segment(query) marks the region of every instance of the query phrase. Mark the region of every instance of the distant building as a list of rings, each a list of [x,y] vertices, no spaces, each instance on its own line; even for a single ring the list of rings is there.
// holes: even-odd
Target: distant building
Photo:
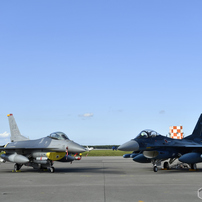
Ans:
[[[183,139],[183,127],[181,126],[171,126],[169,127],[170,131],[170,137],[174,139]]]

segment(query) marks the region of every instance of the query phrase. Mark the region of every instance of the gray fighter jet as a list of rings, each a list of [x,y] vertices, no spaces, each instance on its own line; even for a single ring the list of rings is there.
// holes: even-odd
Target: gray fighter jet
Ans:
[[[192,134],[188,136],[183,139],[174,139],[164,136],[163,136],[152,130],[144,130],[139,133],[137,137],[125,143],[118,147],[119,150],[126,151],[135,151],[131,154],[127,154],[122,157],[128,158],[131,157],[136,162],[143,163],[147,163],[151,162],[153,164],[153,168],[154,172],[158,172],[158,166],[160,166],[162,161],[169,160],[169,161],[164,162],[164,168],[169,169],[170,166],[177,158],[180,162],[185,163],[190,165],[191,169],[196,169],[196,163],[202,162],[202,114],[201,114],[196,125],[194,130]]]
[[[3,151],[3,154],[1,154],[1,158],[4,162],[7,161],[15,163],[14,168],[14,172],[18,172],[23,165],[32,167],[35,169],[45,169],[49,168],[50,172],[54,172],[53,161],[67,162],[71,162],[77,159],[80,160],[80,158],[71,156],[70,154],[79,153],[86,151],[84,147],[70,140],[63,132],[59,132],[51,133],[49,136],[34,140],[30,140],[27,138],[21,135],[17,125],[14,118],[12,114],[6,115],[8,116],[10,128],[11,136],[11,143],[9,143],[4,146],[0,147],[0,151]]]

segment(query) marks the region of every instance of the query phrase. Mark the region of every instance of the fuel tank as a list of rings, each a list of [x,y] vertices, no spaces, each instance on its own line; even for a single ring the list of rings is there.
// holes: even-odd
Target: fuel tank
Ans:
[[[133,161],[140,163],[150,163],[151,161],[151,160],[147,158],[142,154],[141,154],[137,155],[137,156],[133,158]]]
[[[139,155],[139,153],[132,153],[130,156],[130,158],[133,158]]]
[[[124,153],[123,158],[133,158],[137,156],[138,155],[140,154],[138,153],[131,153],[129,154],[125,154]]]
[[[184,163],[191,164],[202,162],[202,158],[201,153],[191,152],[192,153],[188,153],[183,155],[179,158],[179,162],[180,161]]]
[[[124,153],[123,158],[130,158],[130,155],[132,154],[125,154]]]
[[[28,163],[29,161],[30,160],[26,157],[22,155],[15,153],[13,154],[2,154],[1,157],[3,159],[6,161],[12,162],[20,164]]]

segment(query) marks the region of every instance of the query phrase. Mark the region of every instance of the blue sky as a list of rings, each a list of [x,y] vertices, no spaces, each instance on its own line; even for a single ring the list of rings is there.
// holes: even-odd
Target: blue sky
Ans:
[[[63,131],[73,140],[84,145],[121,144],[134,137],[143,129],[148,128],[153,129],[164,135],[168,134],[170,125],[183,125],[185,135],[190,135],[201,112],[202,98],[201,92],[202,58],[202,28],[201,24],[202,14],[201,10],[202,4],[201,0],[190,1],[186,0],[176,1],[146,0],[142,1],[134,0],[83,1],[79,0],[75,1],[65,0],[57,1],[49,0],[39,1],[12,0],[0,2],[0,68],[1,72],[0,87],[1,102],[0,111],[0,144],[8,143],[8,138],[5,134],[10,132],[6,114],[13,113],[22,134],[32,139],[43,137],[55,131]]]

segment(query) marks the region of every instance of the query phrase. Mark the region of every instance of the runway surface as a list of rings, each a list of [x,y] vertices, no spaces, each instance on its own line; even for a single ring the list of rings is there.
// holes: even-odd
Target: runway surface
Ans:
[[[0,202],[7,202],[17,201],[21,202],[52,201],[57,202],[65,201],[74,202],[200,202],[202,200],[198,198],[197,193],[198,189],[202,187],[202,166],[198,164],[199,171],[191,172],[188,169],[184,170],[160,170],[156,173],[154,173],[151,164],[141,164],[133,162],[132,159],[125,159],[121,157],[83,157],[81,161],[77,161],[72,164],[68,163],[54,163],[55,173],[37,171],[29,167],[22,167],[21,172],[17,173],[12,173],[14,163],[2,163],[0,166],[0,178],[1,182],[0,191]]]

